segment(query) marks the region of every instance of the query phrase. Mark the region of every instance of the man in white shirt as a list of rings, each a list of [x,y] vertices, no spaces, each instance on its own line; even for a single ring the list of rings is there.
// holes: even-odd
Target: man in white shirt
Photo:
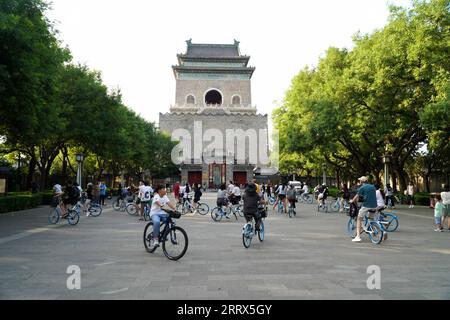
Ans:
[[[55,195],[59,195],[63,193],[62,190],[62,188],[60,184],[55,184],[53,188]]]
[[[227,188],[227,191],[230,196],[233,192],[235,186],[231,180],[230,179],[229,184]]]
[[[444,223],[446,218],[447,218],[448,229],[450,230],[450,189],[449,185],[445,185],[444,187],[444,191],[440,193],[442,200],[442,201],[444,208],[442,216],[442,221],[441,226],[444,227]]]
[[[143,187],[140,187],[140,194],[139,194],[141,201],[141,206],[140,210],[141,214],[141,218],[138,220],[143,220],[144,211],[146,206],[148,206],[151,201],[151,200],[153,193],[153,189],[149,186],[147,182],[144,181],[144,183]]]
[[[238,204],[241,199],[241,192],[237,182],[235,184],[232,191],[232,198],[234,203],[232,204]]]
[[[153,223],[153,246],[155,247],[159,246],[159,241],[158,237],[160,232],[160,228],[161,222],[165,222],[167,218],[167,214],[162,208],[167,205],[174,210],[176,210],[175,205],[171,203],[167,195],[167,190],[162,184],[155,189],[155,194],[152,205],[150,213],[150,217]]]

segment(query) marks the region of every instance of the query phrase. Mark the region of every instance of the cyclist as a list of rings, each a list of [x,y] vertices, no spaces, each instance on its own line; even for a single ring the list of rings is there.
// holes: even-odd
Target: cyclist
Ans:
[[[237,182],[234,185],[232,192],[231,197],[230,199],[232,204],[235,205],[239,203],[241,199],[241,191]]]
[[[173,188],[174,195],[176,202],[179,202],[180,196],[180,183],[177,181],[173,187]]]
[[[295,193],[295,187],[292,185],[290,185],[287,189],[286,193],[286,197],[289,202],[291,207],[294,209],[294,215],[296,214],[295,209],[296,208],[295,205],[296,200]]]
[[[341,212],[342,214],[344,207],[344,201],[350,202],[350,192],[346,184],[342,183],[341,184],[341,189],[342,197],[340,201],[340,208],[339,212]]]
[[[308,195],[309,191],[309,188],[306,181],[303,185],[302,190],[301,188],[300,195],[302,197],[306,197],[304,196]]]
[[[328,189],[325,183],[323,183],[317,190],[319,194],[317,199],[319,207],[325,206],[325,202],[327,198],[328,194]]]
[[[94,190],[92,182],[87,184],[86,194],[86,198],[85,202],[84,207],[83,209],[86,214],[87,218],[90,214],[90,213],[88,210],[88,205],[89,207],[93,199],[93,192]]]
[[[176,210],[176,208],[174,204],[170,202],[169,198],[167,196],[167,190],[162,184],[156,187],[150,213],[150,217],[153,223],[153,246],[157,247],[159,244],[158,236],[159,238],[160,228],[161,222],[165,222],[167,218],[167,213],[161,209],[165,206],[168,205],[171,209]]]
[[[246,218],[247,223],[251,222],[254,217],[255,221],[255,231],[259,231],[261,222],[261,215],[258,209],[258,203],[264,204],[266,202],[256,193],[256,185],[253,183],[249,183],[245,191],[243,198],[244,204],[244,209],[243,209],[245,220]]]
[[[193,204],[194,210],[194,214],[199,212],[198,211],[197,209],[198,207],[198,202],[199,202],[202,195],[201,189],[201,185],[199,184],[195,184],[194,187],[194,199]]]
[[[283,202],[284,206],[285,213],[287,213],[286,196],[286,183],[283,183],[279,185],[276,191],[278,198],[274,205],[273,209],[275,210],[275,208],[278,204],[279,201]]]
[[[62,218],[68,217],[67,216],[67,206],[70,205],[76,205],[80,198],[80,192],[77,186],[76,186],[71,182],[70,182],[66,185],[65,194],[66,198],[63,201],[64,210],[65,214],[63,214]]]
[[[256,179],[253,179],[252,182],[254,185],[255,183],[256,189],[257,194],[261,197],[263,197],[262,189],[260,185],[258,184],[257,183]]]
[[[227,206],[227,189],[225,183],[221,184],[217,194],[217,206],[222,213],[223,213],[223,206]],[[228,214],[224,216],[228,219],[230,219]]]
[[[150,203],[152,197],[153,191],[153,190],[148,184],[146,181],[140,181],[144,184],[143,185],[140,189],[140,196],[139,194],[140,200],[140,205],[141,203],[140,210],[140,221],[144,220],[143,216],[145,207]]]
[[[357,232],[356,237],[351,241],[356,242],[361,242],[360,235],[362,231],[362,222],[366,214],[371,210],[375,210],[377,206],[376,191],[375,187],[371,184],[368,183],[367,177],[363,176],[358,179],[363,185],[358,189],[357,193],[354,198],[349,202],[357,202],[360,197],[363,197],[363,202],[362,206],[359,211],[357,219]],[[373,219],[373,215],[374,214],[370,213],[370,218]]]
[[[394,192],[393,188],[391,187],[389,183],[387,183],[384,189],[385,196],[386,198],[386,203],[385,201],[386,206],[388,206],[390,200],[393,209],[395,209]]]

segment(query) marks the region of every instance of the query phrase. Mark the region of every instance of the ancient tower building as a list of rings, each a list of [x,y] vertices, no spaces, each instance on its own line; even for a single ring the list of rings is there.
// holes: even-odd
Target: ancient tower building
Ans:
[[[268,122],[267,115],[257,114],[256,106],[252,106],[251,93],[251,79],[255,68],[248,65],[250,57],[240,54],[239,42],[235,40],[233,44],[196,44],[188,39],[186,53],[177,55],[178,64],[172,67],[176,83],[176,91],[175,104],[170,107],[170,113],[159,114],[159,128],[169,133],[191,147],[188,152],[183,151],[183,161],[179,164],[181,182],[200,183],[209,187],[215,187],[230,180],[243,184],[253,178],[253,171],[260,163],[259,158],[255,160],[250,154],[251,148],[257,148],[259,153],[262,149],[268,149],[266,140],[259,139],[256,147],[253,133],[257,133],[258,138],[267,135]],[[219,142],[219,147],[211,148],[211,141]],[[230,132],[234,132],[236,136],[230,141],[228,137]],[[215,139],[210,138],[216,133]]]

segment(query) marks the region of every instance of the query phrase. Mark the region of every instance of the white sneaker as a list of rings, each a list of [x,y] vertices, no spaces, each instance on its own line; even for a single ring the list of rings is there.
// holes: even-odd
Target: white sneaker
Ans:
[[[356,238],[352,239],[352,242],[360,242],[363,240],[359,237],[354,237]]]
[[[159,241],[157,240],[153,240],[153,246],[155,247],[159,247]]]

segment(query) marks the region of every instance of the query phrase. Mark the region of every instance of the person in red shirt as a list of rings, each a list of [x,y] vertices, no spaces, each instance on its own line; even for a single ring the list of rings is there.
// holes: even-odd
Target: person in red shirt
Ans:
[[[180,186],[179,182],[176,182],[173,188],[174,195],[177,202],[179,202],[180,194]]]

